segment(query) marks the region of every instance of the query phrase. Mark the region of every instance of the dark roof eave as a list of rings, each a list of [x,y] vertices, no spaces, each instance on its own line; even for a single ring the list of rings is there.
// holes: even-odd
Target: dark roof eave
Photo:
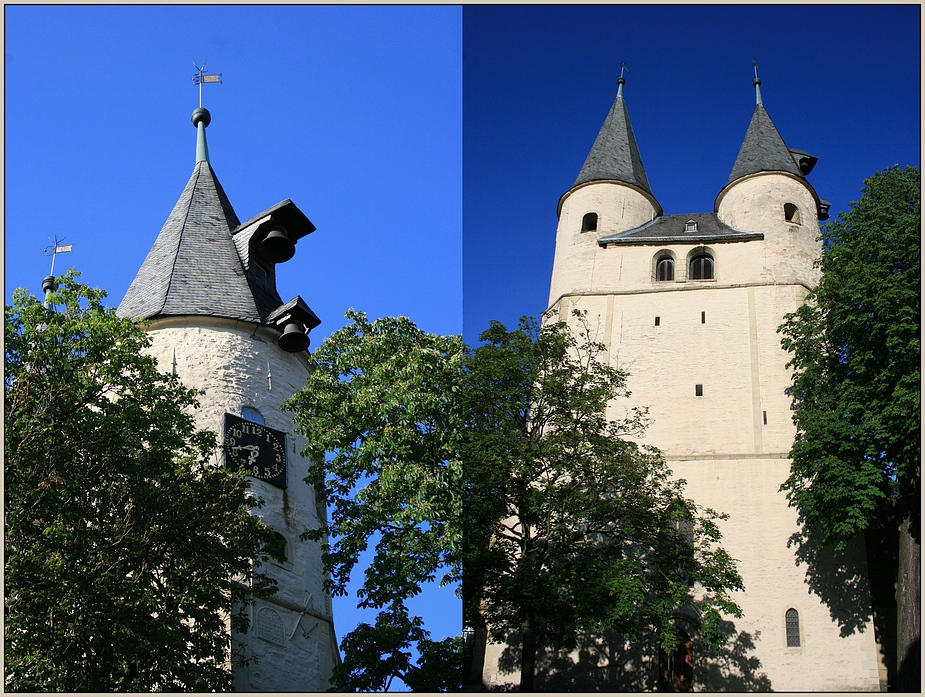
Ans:
[[[561,214],[561,210],[564,200],[575,191],[579,189],[590,185],[602,183],[610,183],[624,186],[638,192],[648,200],[655,210],[655,216],[658,217],[663,214],[662,208],[653,195],[648,191],[632,183],[616,179],[600,179],[598,180],[591,180],[574,185],[565,192],[560,198],[557,205],[557,219]]]
[[[636,237],[602,238],[597,242],[602,248],[610,244],[619,245],[651,245],[684,244],[725,243],[740,242],[764,239],[764,233],[740,233],[742,234],[687,236],[659,237]]]

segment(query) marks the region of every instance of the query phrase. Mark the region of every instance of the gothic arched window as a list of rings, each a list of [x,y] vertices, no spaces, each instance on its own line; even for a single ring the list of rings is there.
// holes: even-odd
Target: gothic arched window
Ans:
[[[598,213],[590,212],[584,215],[582,219],[581,232],[594,231],[598,230]]]
[[[714,259],[709,255],[702,255],[696,257],[691,260],[690,265],[689,278],[695,280],[710,279],[714,278]]]
[[[669,257],[664,257],[658,261],[656,268],[656,281],[674,281],[674,261]]]
[[[799,615],[796,609],[790,608],[785,612],[786,637],[787,647],[801,647],[799,620]]]

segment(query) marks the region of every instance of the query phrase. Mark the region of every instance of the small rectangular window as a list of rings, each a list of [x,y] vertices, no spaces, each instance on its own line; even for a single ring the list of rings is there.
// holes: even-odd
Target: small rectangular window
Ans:
[[[767,411],[763,411],[763,421],[764,425],[768,425]]]
[[[703,396],[703,385],[701,384],[696,384],[695,387],[695,396],[699,397]]]
[[[704,310],[701,314],[701,323],[704,324],[705,324],[705,312]]]
[[[655,317],[654,325],[656,326],[660,326],[660,317],[658,316]]]

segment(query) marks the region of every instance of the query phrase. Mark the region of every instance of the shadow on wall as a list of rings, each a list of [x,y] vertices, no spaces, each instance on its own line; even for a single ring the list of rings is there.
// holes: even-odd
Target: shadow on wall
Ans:
[[[833,546],[823,547],[795,532],[788,541],[788,547],[795,548],[796,566],[806,566],[806,581],[810,589],[828,608],[832,620],[838,624],[842,638],[866,629],[872,618],[870,614],[871,591],[865,567],[864,542],[860,537],[849,542],[845,549],[836,551]]]
[[[581,635],[574,650],[539,650],[536,663],[535,690],[546,692],[596,692],[607,691],[630,692],[655,691],[658,686],[658,650],[646,651],[648,647],[656,646],[656,638],[630,643],[618,635]],[[694,651],[694,681],[696,690],[747,692],[771,691],[771,680],[760,670],[761,662],[753,653],[758,633],[754,637],[746,632],[736,632],[734,622],[726,621],[723,627],[730,639],[726,646],[714,654],[708,653],[695,642]],[[492,691],[508,692],[518,690],[521,653],[518,636],[511,636],[499,659],[499,672],[510,676],[515,682],[487,686]]]

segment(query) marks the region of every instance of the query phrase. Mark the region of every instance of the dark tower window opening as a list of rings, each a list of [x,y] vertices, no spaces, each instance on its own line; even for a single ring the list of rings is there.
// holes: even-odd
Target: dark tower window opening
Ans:
[[[784,203],[784,216],[786,221],[790,223],[800,225],[801,223],[801,218],[799,209],[795,204],[789,203]]]
[[[763,421],[764,425],[767,425],[768,423],[767,411],[763,411]]]
[[[670,653],[659,648],[659,677],[658,692],[693,692],[693,643],[689,635],[681,629],[676,628],[678,642],[675,649]]]
[[[714,263],[713,258],[709,255],[702,255],[692,259],[690,263],[690,272],[689,277],[694,280],[714,279]]]
[[[655,317],[654,325],[656,326],[660,326],[660,317],[658,316]]]
[[[289,556],[288,541],[281,533],[274,531],[273,534],[273,539],[267,551],[275,559],[273,560],[279,563],[285,563],[289,561]]]
[[[702,311],[701,316],[701,323],[704,324],[705,324],[705,311]]]
[[[656,267],[656,281],[674,281],[674,261],[670,257],[666,257],[659,260]]]
[[[598,213],[590,212],[584,215],[582,219],[581,232],[596,231],[598,228]]]
[[[700,397],[704,396],[703,395],[703,385],[701,384],[696,384],[695,387],[695,396]]]
[[[799,617],[798,613],[795,609],[791,608],[786,611],[785,618],[787,648],[799,647],[801,646],[799,622]]]

